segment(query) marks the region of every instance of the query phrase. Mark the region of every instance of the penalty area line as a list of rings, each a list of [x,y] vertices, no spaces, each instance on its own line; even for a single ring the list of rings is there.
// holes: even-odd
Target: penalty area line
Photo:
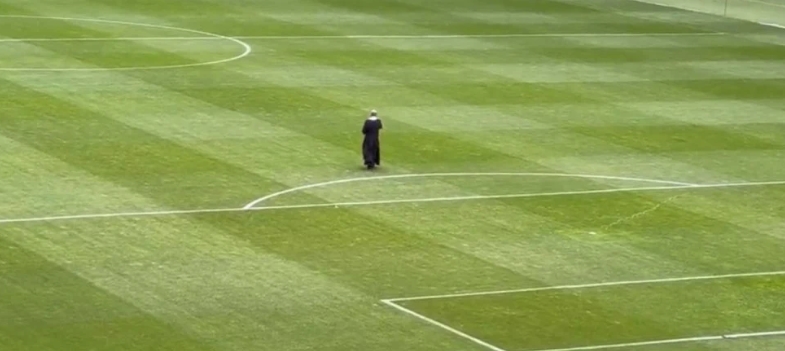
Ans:
[[[404,307],[389,300],[381,300],[382,303],[408,315],[447,331],[493,351],[505,351],[505,350],[480,339],[463,332],[450,326]]]
[[[601,350],[615,349],[635,347],[674,344],[714,341],[724,341],[737,339],[754,338],[768,337],[785,336],[785,329],[778,331],[772,331],[745,333],[728,334],[720,335],[702,336],[682,338],[666,339],[648,341],[625,343],[598,345],[565,348],[543,349],[536,351],[578,351]]]
[[[501,290],[460,293],[436,295],[408,297],[386,299],[386,301],[395,302],[428,300],[441,299],[497,295],[523,293],[529,293],[546,291],[573,290],[636,285],[657,284],[698,281],[761,277],[781,276],[785,276],[785,270],[779,271],[772,271],[715,275],[694,276],[639,280],[615,281],[607,282],[567,285]]]
[[[631,285],[657,284],[692,281],[713,280],[752,277],[780,276],[785,275],[785,271],[770,271],[768,272],[738,273],[734,274],[697,276],[672,278],[608,282],[519,289],[425,296],[384,299],[381,302],[400,311],[465,339],[494,351],[505,351],[500,348],[441,322],[435,320],[403,306],[398,302],[416,301],[465,297],[548,291],[569,290]],[[769,331],[741,333],[667,339],[622,343],[583,346],[560,348],[542,349],[536,351],[581,351],[614,349],[634,347],[708,341],[718,341],[732,339],[738,339],[764,337],[785,336],[785,330]]]
[[[644,346],[648,346],[674,344],[716,341],[723,341],[752,338],[773,337],[780,337],[785,336],[785,330],[777,330],[773,331],[768,331],[702,336],[679,338],[654,340],[635,342],[582,346],[562,348],[541,349],[535,351],[583,351],[617,349]],[[505,351],[505,350],[488,342],[417,312],[396,303],[392,300],[381,300],[382,303],[403,313],[429,324],[437,327],[464,339],[493,351]]]

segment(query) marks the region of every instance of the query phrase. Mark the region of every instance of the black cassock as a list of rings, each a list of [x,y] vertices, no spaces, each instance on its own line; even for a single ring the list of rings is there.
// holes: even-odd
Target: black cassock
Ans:
[[[382,121],[374,116],[366,120],[363,126],[362,131],[364,138],[362,146],[363,157],[365,166],[370,169],[380,164],[381,159],[380,154],[380,147],[379,134],[382,128]]]

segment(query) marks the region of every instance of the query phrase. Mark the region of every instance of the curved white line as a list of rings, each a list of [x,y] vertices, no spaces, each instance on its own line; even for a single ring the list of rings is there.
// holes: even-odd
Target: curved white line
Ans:
[[[161,25],[131,22],[100,19],[61,17],[24,15],[0,15],[0,18],[15,18],[46,19],[68,21],[76,21],[115,24],[162,29],[193,33],[233,42],[243,47],[243,52],[236,56],[224,59],[206,62],[188,64],[142,67],[127,67],[105,68],[0,68],[0,71],[118,71],[141,70],[171,69],[203,66],[220,64],[238,60],[243,58],[251,54],[253,50],[251,46],[243,41],[238,39],[222,35],[198,30]]]
[[[533,173],[529,172],[525,173],[495,172],[466,172],[462,173],[428,173],[406,174],[350,178],[317,183],[300,186],[273,193],[257,199],[244,206],[243,209],[248,210],[252,209],[257,205],[268,200],[285,194],[315,188],[347,183],[376,180],[381,180],[405,178],[438,177],[468,177],[491,176],[529,176],[552,177],[566,177],[596,179],[619,180],[682,186],[698,186],[695,184],[673,181],[616,176],[593,175],[581,174],[551,173]]]

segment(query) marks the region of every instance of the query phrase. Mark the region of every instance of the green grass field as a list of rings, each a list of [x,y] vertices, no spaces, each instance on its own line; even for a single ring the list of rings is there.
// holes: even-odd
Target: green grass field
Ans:
[[[623,0],[0,0],[0,351],[303,351],[529,351],[540,350],[707,351],[782,351],[785,347],[785,29],[704,13]],[[370,173],[361,168],[359,129],[369,109],[377,109],[385,123],[382,168]],[[785,1],[750,2],[748,8],[785,24]]]

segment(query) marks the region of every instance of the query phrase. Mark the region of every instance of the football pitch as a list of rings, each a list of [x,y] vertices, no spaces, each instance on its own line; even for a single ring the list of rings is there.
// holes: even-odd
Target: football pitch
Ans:
[[[687,0],[685,9],[627,0],[0,0],[0,351],[549,351],[610,350],[633,351],[781,351],[785,349],[785,26],[785,0],[729,0]],[[377,109],[384,124],[381,167],[373,172],[362,169],[360,128],[370,109]]]

